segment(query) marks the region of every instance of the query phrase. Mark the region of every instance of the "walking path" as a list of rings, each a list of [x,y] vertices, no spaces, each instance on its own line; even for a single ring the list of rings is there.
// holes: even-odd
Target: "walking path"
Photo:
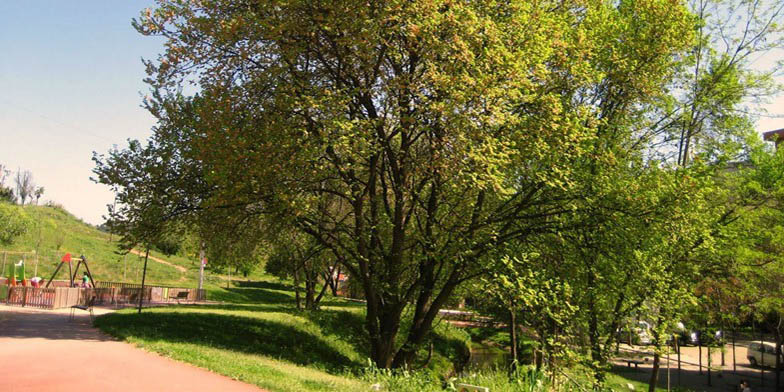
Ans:
[[[172,263],[167,261],[150,255],[149,257],[148,255],[149,260],[162,264],[167,265],[176,269],[180,272],[183,273],[187,272],[187,268]],[[133,249],[129,252],[138,256],[144,257],[145,253],[137,250]]]
[[[230,392],[260,391],[260,389],[196,367],[143,351],[125,343],[114,340],[91,326],[89,317],[84,311],[72,321],[68,321],[70,310],[37,310],[0,305],[0,390],[48,392],[47,391],[214,391]],[[96,313],[104,313],[109,311],[96,308]]]
[[[769,369],[751,367],[746,357],[749,341],[739,341],[736,346],[734,356],[735,364],[733,372],[733,353],[731,345],[726,345],[724,355],[724,367],[721,358],[722,354],[720,349],[711,349],[711,366],[712,370],[709,379],[707,368],[707,349],[690,346],[681,348],[681,371],[678,370],[677,355],[671,354],[669,364],[669,385],[674,386],[682,385],[694,391],[721,392],[734,392],[741,380],[746,380],[751,384],[753,392],[773,392],[775,383],[775,372]],[[627,367],[627,363],[620,359],[612,361],[624,371],[624,376],[643,382],[649,382],[652,366],[652,354],[649,347],[636,346],[632,348],[624,344],[621,347],[621,358],[635,358],[643,362],[637,369]],[[668,366],[667,357],[663,356],[660,367],[658,387],[666,388],[668,376]],[[699,368],[700,358],[702,356],[702,369]]]

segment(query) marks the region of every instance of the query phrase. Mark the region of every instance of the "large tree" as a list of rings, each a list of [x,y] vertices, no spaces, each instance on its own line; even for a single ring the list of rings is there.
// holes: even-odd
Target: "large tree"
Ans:
[[[510,241],[557,230],[562,221],[554,218],[573,210],[573,164],[580,159],[610,159],[600,142],[628,120],[629,109],[642,104],[667,80],[674,56],[689,44],[688,12],[677,2],[661,0],[607,2],[563,1],[460,2],[448,1],[316,1],[262,2],[160,0],[157,9],[149,11],[135,24],[143,34],[165,36],[167,51],[156,61],[147,63],[151,84],[164,100],[191,83],[197,85],[198,101],[188,152],[201,163],[212,193],[199,204],[200,209],[226,209],[245,216],[272,212],[294,218],[296,226],[334,254],[353,279],[360,280],[366,298],[371,357],[381,368],[409,365],[441,307],[461,283],[487,271],[486,258],[499,255]],[[399,340],[402,313],[410,305],[413,319]]]

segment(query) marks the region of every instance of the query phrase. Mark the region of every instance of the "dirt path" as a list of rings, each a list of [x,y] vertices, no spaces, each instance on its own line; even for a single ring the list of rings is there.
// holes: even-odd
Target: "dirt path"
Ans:
[[[149,256],[148,259],[161,264],[162,264],[170,266],[176,269],[180,272],[183,273],[187,272],[187,268],[171,263],[167,261],[153,256]],[[144,252],[138,251],[134,249],[129,252],[143,257],[144,257]]]
[[[68,320],[69,311],[42,311],[23,308],[0,306],[0,369],[0,380],[4,380],[1,390],[26,391],[180,391],[260,391],[260,389],[190,365],[178,362],[135,348],[128,344],[114,340],[89,325],[89,317],[82,312],[73,322]]]
[[[746,356],[748,342],[738,342],[735,349],[735,366],[733,371],[733,354],[731,345],[726,345],[724,353],[725,358],[723,367],[721,359],[722,354],[720,349],[711,349],[711,373],[709,381],[707,367],[707,349],[690,346],[681,348],[681,370],[678,372],[677,355],[673,354],[670,358],[670,385],[674,386],[681,385],[695,391],[719,392],[736,391],[736,387],[742,379],[749,381],[754,392],[774,392],[775,374],[771,369],[763,369],[750,366]],[[642,362],[637,369],[620,360],[612,361],[622,369],[624,376],[646,383],[649,379],[652,367],[652,355],[649,351],[651,347],[644,347],[636,346],[632,348],[621,344],[622,357],[635,357]],[[665,388],[667,384],[667,362],[666,357],[662,358],[658,387]],[[702,356],[702,370],[698,364]]]

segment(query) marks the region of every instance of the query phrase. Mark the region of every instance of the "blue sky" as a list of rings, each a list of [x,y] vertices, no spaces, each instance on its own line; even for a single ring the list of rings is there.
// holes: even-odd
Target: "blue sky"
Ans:
[[[91,160],[92,151],[105,152],[115,144],[122,146],[128,138],[147,138],[154,119],[140,107],[141,95],[148,90],[142,81],[145,75],[140,58],[153,58],[162,48],[162,40],[139,35],[131,26],[131,20],[145,8],[152,5],[152,1],[47,1],[31,0],[27,1],[0,1],[0,136],[0,163],[14,170],[20,167],[31,171],[37,184],[46,187],[44,199],[59,202],[77,216],[91,223],[99,223],[113,197],[107,188],[89,181],[93,164]]]
[[[44,200],[54,200],[88,223],[99,224],[113,196],[107,188],[89,181],[93,166],[92,151],[105,152],[115,144],[123,147],[128,139],[143,139],[150,135],[153,118],[140,107],[141,97],[148,90],[142,81],[145,76],[141,58],[154,58],[162,49],[161,39],[141,36],[129,24],[144,8],[152,6],[152,0],[135,1],[105,0],[35,0],[15,1],[0,1],[0,143],[0,162],[13,170],[20,168],[31,171],[37,184],[45,187]],[[784,127],[784,119],[762,118],[757,127],[761,131]],[[767,107],[772,114],[784,114],[784,98],[780,98]]]

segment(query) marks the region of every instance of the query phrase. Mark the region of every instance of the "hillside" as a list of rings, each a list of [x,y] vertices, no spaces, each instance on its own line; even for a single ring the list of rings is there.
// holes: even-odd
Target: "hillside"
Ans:
[[[116,242],[110,241],[111,236],[83,222],[59,206],[14,206],[23,210],[32,223],[27,233],[19,238],[10,246],[0,247],[0,262],[15,262],[22,258],[27,260],[27,277],[39,276],[49,280],[63,254],[69,251],[75,258],[82,254],[87,257],[94,279],[101,281],[113,281],[140,282],[144,258],[135,254],[121,255],[117,253]],[[150,252],[155,260],[150,260],[148,267],[147,283],[191,287],[196,287],[198,276],[198,267],[195,261],[179,256],[166,256],[157,252]],[[58,274],[57,279],[66,279],[68,270],[64,267]],[[35,257],[32,253],[24,255],[9,252],[31,252],[37,249],[37,269]]]

